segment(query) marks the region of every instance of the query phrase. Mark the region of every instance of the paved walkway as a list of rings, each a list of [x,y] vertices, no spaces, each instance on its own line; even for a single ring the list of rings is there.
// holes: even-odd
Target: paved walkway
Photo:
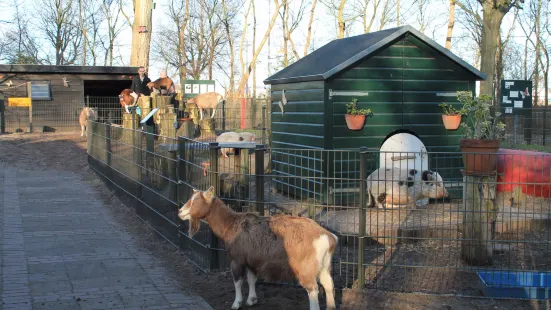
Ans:
[[[154,256],[138,248],[130,236],[121,229],[100,201],[78,176],[69,172],[60,172],[52,179],[51,172],[14,169],[0,164],[0,223],[1,231],[0,246],[1,308],[22,310],[33,309],[212,309],[202,298],[182,292],[175,281],[167,276],[167,272]]]

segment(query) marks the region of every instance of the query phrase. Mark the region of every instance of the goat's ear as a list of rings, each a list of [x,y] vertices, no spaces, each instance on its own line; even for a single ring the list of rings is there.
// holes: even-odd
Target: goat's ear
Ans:
[[[205,200],[209,203],[211,203],[213,199],[215,194],[214,191],[214,187],[212,186],[205,192],[204,192],[203,196]]]

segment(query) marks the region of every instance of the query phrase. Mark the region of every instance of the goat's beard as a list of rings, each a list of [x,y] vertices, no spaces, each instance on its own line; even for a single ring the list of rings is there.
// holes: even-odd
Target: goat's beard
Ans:
[[[201,222],[199,219],[195,219],[193,218],[189,220],[189,237],[191,238],[199,231]]]

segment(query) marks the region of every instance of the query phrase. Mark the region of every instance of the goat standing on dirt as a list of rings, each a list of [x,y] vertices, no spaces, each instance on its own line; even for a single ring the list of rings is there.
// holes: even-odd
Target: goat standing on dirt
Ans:
[[[187,100],[187,104],[195,104],[199,108],[200,114],[200,120],[204,119],[203,118],[203,109],[212,109],[213,111],[211,118],[213,118],[215,114],[216,108],[219,102],[223,100],[223,96],[221,94],[214,92],[206,92],[208,93],[203,93]]]
[[[440,198],[447,197],[448,193],[444,186],[441,176],[436,172],[425,170],[420,173],[415,169],[385,168],[375,170],[375,171],[367,177],[368,206],[382,208],[388,207],[392,209],[396,205],[401,205],[406,204],[410,207],[414,207],[417,200],[425,198]]]
[[[214,188],[210,187],[207,191],[194,191],[192,196],[179,211],[178,215],[180,219],[189,221],[189,236],[191,237],[200,229],[200,220],[203,219],[208,223],[215,235],[224,241],[231,264],[231,270],[235,286],[236,296],[231,309],[238,309],[243,305],[242,286],[245,275],[249,286],[249,294],[246,304],[250,306],[257,303],[255,283],[258,276],[273,281],[288,281],[296,279],[308,292],[311,310],[320,310],[318,298],[318,278],[326,293],[327,309],[335,310],[333,283],[330,273],[331,259],[338,241],[337,237],[320,226],[314,221],[308,218],[281,215],[270,217],[266,217],[251,213],[238,213],[231,210],[219,199],[214,194]]]
[[[87,135],[86,129],[87,121],[88,119],[96,121],[94,120],[98,119],[96,118],[96,114],[94,109],[88,107],[84,107],[80,114],[79,119],[79,123],[81,127],[81,136]]]

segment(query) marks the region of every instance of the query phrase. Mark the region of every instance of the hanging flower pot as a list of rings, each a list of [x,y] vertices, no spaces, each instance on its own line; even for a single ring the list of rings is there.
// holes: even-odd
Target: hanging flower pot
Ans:
[[[345,115],[345,119],[347,126],[350,130],[361,130],[365,122],[366,116],[372,116],[373,114],[370,109],[358,109],[358,99],[354,98],[351,103],[347,104],[347,112]]]
[[[459,110],[456,109],[450,104],[443,103],[439,105],[443,110],[444,114],[443,113],[442,118],[445,128],[448,130],[456,130],[458,129],[461,122],[462,114],[464,113],[464,109],[463,108]]]
[[[366,116],[364,115],[355,115],[345,114],[345,119],[347,126],[350,130],[358,130],[362,129],[363,126],[365,121]]]
[[[462,115],[442,115],[442,119],[445,127],[447,130],[457,130],[461,122]]]

